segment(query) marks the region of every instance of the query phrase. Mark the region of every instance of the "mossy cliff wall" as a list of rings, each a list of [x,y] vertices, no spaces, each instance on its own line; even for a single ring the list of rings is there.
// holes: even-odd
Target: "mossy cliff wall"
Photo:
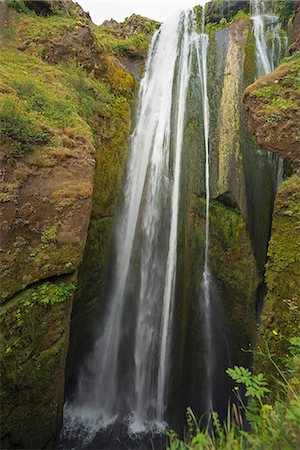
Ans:
[[[274,382],[274,378],[281,378],[277,370],[265,354],[269,351],[280,368],[284,370],[284,358],[288,355],[289,339],[300,334],[300,297],[299,293],[300,263],[300,177],[295,174],[283,182],[276,197],[273,219],[272,232],[268,250],[268,261],[266,267],[266,282],[268,291],[263,312],[256,355],[256,369],[267,374],[270,382]]]
[[[245,92],[244,103],[249,115],[248,123],[249,131],[260,144],[284,159],[289,164],[291,176],[283,181],[276,196],[272,224],[271,238],[269,244],[265,278],[268,292],[265,301],[255,361],[256,369],[267,374],[269,380],[272,384],[275,378],[280,378],[278,371],[266,355],[270,352],[280,369],[284,369],[284,360],[289,354],[289,339],[300,334],[300,317],[299,310],[300,306],[299,289],[300,267],[300,245],[299,241],[300,231],[300,180],[299,176],[300,158],[300,143],[298,131],[300,127],[300,119],[299,115],[300,101],[299,89],[300,61],[299,52],[295,52],[290,56],[274,72],[261,78],[255,83],[249,86]],[[294,28],[299,26],[298,10],[294,16]],[[297,45],[297,40],[291,46],[292,53]],[[292,36],[298,37],[297,33],[293,30]],[[273,392],[274,398],[277,392]]]
[[[70,319],[75,295],[77,311],[86,300],[80,293],[96,278],[101,285],[108,263],[107,254],[112,228],[111,219],[118,200],[130,130],[131,108],[136,88],[135,80],[116,56],[125,61],[126,43],[134,52],[137,45],[147,45],[156,23],[142,18],[135,17],[131,27],[129,18],[126,23],[130,30],[128,36],[122,36],[122,50],[117,56],[114,45],[109,46],[110,36],[116,46],[120,38],[105,27],[96,27],[78,5],[68,2],[19,2],[9,1],[7,27],[1,26],[0,112],[1,190],[1,299],[3,303],[0,309],[1,334],[1,437],[4,448],[43,448],[51,445],[61,423],[66,359],[69,342]],[[90,307],[87,300],[82,320]],[[138,20],[139,39],[135,38]],[[106,46],[100,41],[106,37]],[[82,290],[77,291],[78,282]]]

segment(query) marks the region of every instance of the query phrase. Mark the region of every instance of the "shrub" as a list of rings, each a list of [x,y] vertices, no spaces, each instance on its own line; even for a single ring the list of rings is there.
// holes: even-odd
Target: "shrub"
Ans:
[[[36,14],[28,8],[25,4],[23,0],[8,0],[8,6],[16,10],[17,12],[26,14],[27,15],[31,15],[36,16]]]
[[[49,133],[41,129],[37,123],[30,119],[23,109],[18,99],[11,95],[7,95],[0,103],[0,143],[3,147],[4,156],[18,158],[23,157],[26,152],[34,145],[46,143],[49,139]]]

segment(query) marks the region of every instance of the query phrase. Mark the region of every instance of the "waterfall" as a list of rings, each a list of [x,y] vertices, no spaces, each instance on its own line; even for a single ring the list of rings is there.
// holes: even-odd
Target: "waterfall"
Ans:
[[[144,75],[139,92],[136,126],[132,135],[130,156],[128,164],[122,205],[116,229],[116,259],[111,293],[107,302],[108,308],[103,321],[99,323],[98,338],[92,351],[88,356],[81,369],[77,389],[72,399],[66,403],[64,411],[64,433],[80,433],[90,442],[98,430],[126,416],[133,432],[145,431],[149,425],[164,426],[168,379],[170,370],[170,352],[172,340],[172,326],[176,284],[178,226],[183,138],[185,126],[186,99],[191,71],[195,17],[191,10],[175,13],[154,35],[149,51]],[[122,354],[127,351],[127,358]],[[206,128],[208,133],[208,118]]]
[[[207,90],[207,63],[208,37],[204,32],[205,16],[203,11],[202,30],[199,38],[195,38],[197,54],[197,60],[199,77],[202,96],[203,110],[204,132],[205,160],[205,181],[206,199],[205,222],[205,248],[203,278],[204,308],[204,327],[206,350],[206,407],[207,411],[212,410],[213,397],[212,392],[213,360],[212,329],[212,316],[210,293],[210,287],[211,275],[209,265],[209,229],[210,225],[209,218],[210,189],[209,168],[209,106]]]
[[[287,50],[287,36],[282,37],[280,34],[281,24],[278,16],[270,14],[266,14],[265,9],[266,6],[263,0],[252,0],[251,6],[254,35],[256,52],[256,74],[257,78],[267,73],[274,71],[279,64],[282,56],[286,56]],[[273,172],[274,190],[275,194],[281,181],[283,173],[283,160],[272,153],[268,151],[268,162]]]
[[[179,196],[180,180],[181,160],[183,139],[186,98],[188,85],[191,69],[191,37],[190,33],[185,32],[182,38],[180,54],[183,56],[179,69],[179,86],[177,112],[175,160],[173,179],[173,188],[171,208],[171,225],[169,239],[169,246],[167,262],[166,281],[163,300],[163,308],[161,332],[160,359],[158,378],[157,412],[159,420],[162,420],[165,406],[165,394],[168,371],[172,319],[177,257],[178,212],[179,206]],[[191,30],[188,23],[191,18],[191,13],[187,11],[184,15],[184,31]]]

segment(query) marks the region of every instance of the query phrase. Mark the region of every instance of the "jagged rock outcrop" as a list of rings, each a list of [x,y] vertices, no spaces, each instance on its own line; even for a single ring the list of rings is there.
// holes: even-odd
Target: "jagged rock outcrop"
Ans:
[[[88,140],[83,137],[65,133],[61,138],[63,146],[61,150],[56,149],[52,152],[43,147],[30,154],[18,164],[14,164],[1,154],[1,238],[0,242],[1,248],[1,296],[0,301],[4,301],[27,286],[39,280],[75,271],[80,263],[85,242],[91,209],[95,160],[94,155],[95,149]],[[41,152],[47,153],[47,157],[39,156]]]
[[[126,18],[124,22],[120,23],[113,19],[104,21],[102,26],[109,28],[113,31],[115,36],[123,38],[127,38],[132,35],[137,34],[152,34],[154,29],[158,27],[159,23],[147,18],[141,16],[136,14],[132,14],[129,18]]]
[[[298,82],[300,67],[300,59],[296,57],[294,59],[279,66],[277,70],[260,78],[257,82],[251,85],[246,89],[244,97],[244,105],[249,114],[248,119],[248,124],[249,132],[254,135],[258,144],[290,162],[298,172],[300,169],[300,134],[299,136],[300,122],[299,112],[300,106],[300,96]]]
[[[107,54],[93,35],[89,26],[80,25],[75,30],[67,31],[59,40],[52,42],[46,42],[44,48],[44,53],[45,57],[49,63],[55,63],[55,64],[72,59],[74,59],[80,63],[89,73],[91,75],[100,77],[105,75],[108,65],[107,58]]]
[[[28,9],[35,12],[39,15],[43,16],[47,16],[52,15],[58,12],[66,13],[68,15],[75,15],[81,17],[87,18],[90,20],[89,14],[85,12],[78,3],[74,3],[70,0],[24,0],[24,3]]]

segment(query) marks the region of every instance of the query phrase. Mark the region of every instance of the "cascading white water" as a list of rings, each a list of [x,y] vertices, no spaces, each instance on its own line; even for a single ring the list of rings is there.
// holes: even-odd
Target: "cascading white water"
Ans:
[[[281,25],[279,21],[279,17],[275,15],[265,13],[265,5],[263,0],[252,0],[251,6],[253,26],[256,48],[256,73],[257,77],[274,70],[279,63],[282,56],[286,56],[287,38],[280,35]],[[284,50],[282,53],[282,39],[284,44]]]
[[[175,160],[173,178],[173,188],[171,208],[171,225],[169,239],[169,246],[167,262],[166,281],[163,300],[163,311],[161,325],[161,333],[160,356],[158,379],[157,414],[159,421],[163,419],[165,404],[166,384],[168,373],[169,356],[173,310],[173,302],[175,291],[175,282],[177,262],[177,249],[178,219],[180,190],[180,183],[181,161],[184,127],[185,108],[188,84],[191,70],[191,41],[191,34],[194,23],[194,18],[191,11],[184,13],[184,28],[186,32],[182,35],[181,49],[180,53],[183,57],[180,63],[178,79],[179,81],[179,88],[177,104],[177,115],[175,153]]]
[[[267,73],[274,71],[277,66],[280,62],[282,56],[286,56],[287,52],[287,37],[280,35],[281,24],[278,16],[265,13],[265,4],[263,0],[252,0],[251,6],[252,8],[252,17],[256,49],[256,74],[257,78]],[[268,162],[274,173],[274,190],[276,191],[282,178],[283,170],[283,160],[272,153],[268,151]]]
[[[200,82],[203,108],[203,120],[205,155],[205,181],[206,199],[205,222],[205,248],[203,278],[202,282],[204,298],[204,326],[206,350],[206,356],[205,360],[206,366],[206,407],[207,411],[211,411],[213,402],[212,386],[213,368],[213,355],[212,332],[212,314],[210,292],[210,286],[211,276],[209,264],[209,240],[210,222],[209,218],[210,200],[210,182],[209,159],[209,106],[207,90],[207,63],[208,41],[208,37],[204,32],[205,20],[205,16],[203,11],[202,20],[202,28],[200,36],[195,36],[198,70]]]
[[[130,159],[128,164],[123,203],[118,223],[116,240],[117,258],[115,265],[113,286],[104,323],[99,324],[99,338],[81,370],[77,390],[72,401],[65,405],[64,420],[66,431],[80,429],[90,441],[98,429],[112,422],[120,415],[131,413],[131,429],[136,432],[144,430],[150,422],[163,422],[166,403],[167,383],[169,372],[173,308],[174,304],[177,261],[178,224],[182,152],[185,123],[186,97],[190,78],[195,18],[192,11],[177,12],[154,35],[150,49],[144,77],[140,86],[136,126],[132,138]],[[131,308],[131,335],[126,348],[128,353],[126,372],[130,374],[130,383],[125,396],[122,387],[123,370],[119,366],[122,355],[122,347],[127,338],[126,331],[126,312]]]

